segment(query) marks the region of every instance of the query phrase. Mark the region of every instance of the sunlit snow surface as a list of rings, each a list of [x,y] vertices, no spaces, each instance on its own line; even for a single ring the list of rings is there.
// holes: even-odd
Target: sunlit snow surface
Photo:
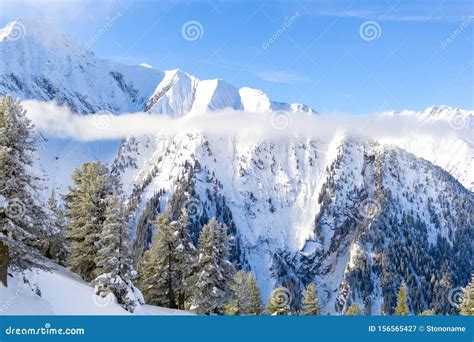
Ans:
[[[120,306],[112,295],[102,298],[94,294],[94,288],[69,271],[57,265],[50,264],[51,270],[47,271],[34,269],[20,273],[13,273],[13,277],[8,276],[8,288],[0,284],[0,296],[1,300],[0,315],[127,315],[131,314]],[[163,308],[150,305],[144,305],[136,308],[133,314],[140,315],[192,315],[192,312]],[[23,279],[27,279],[26,284]]]

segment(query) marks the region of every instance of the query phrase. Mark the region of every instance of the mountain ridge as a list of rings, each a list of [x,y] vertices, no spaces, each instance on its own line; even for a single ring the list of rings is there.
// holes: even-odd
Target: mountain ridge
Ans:
[[[109,111],[115,114],[142,111],[154,113],[166,113],[172,116],[180,116],[191,110],[196,111],[228,108],[243,109],[240,99],[239,89],[220,79],[200,80],[193,76],[177,69],[163,72],[142,65],[130,66],[97,58],[91,50],[61,30],[51,22],[43,18],[21,18],[7,24],[0,32],[0,94],[8,93],[22,99],[56,100],[61,104],[66,104],[75,112],[87,114],[103,111]],[[293,111],[314,111],[301,104],[282,104],[281,108]],[[173,89],[176,84],[181,85],[184,81],[195,85],[183,88],[187,99],[183,99],[178,95],[183,95],[183,89]],[[153,103],[163,96],[168,100],[164,103]],[[184,100],[183,107],[177,104]],[[163,82],[174,82],[163,86]],[[175,75],[179,80],[172,80]],[[190,80],[178,81],[186,78]],[[259,100],[249,99],[254,102]]]

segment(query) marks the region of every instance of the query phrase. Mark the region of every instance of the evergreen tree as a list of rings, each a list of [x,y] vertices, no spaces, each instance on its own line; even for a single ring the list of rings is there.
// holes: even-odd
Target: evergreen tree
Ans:
[[[302,314],[305,315],[319,315],[320,313],[320,309],[317,297],[315,284],[311,283],[306,287],[305,293],[304,291],[302,302],[303,310]]]
[[[253,272],[248,273],[247,282],[247,286],[249,293],[249,302],[248,315],[261,315],[263,311],[263,304],[261,298],[260,290],[254,276]]]
[[[471,280],[470,284],[466,287],[464,291],[463,298],[460,309],[460,314],[463,315],[474,316],[474,274],[471,275]]]
[[[283,287],[279,287],[272,292],[268,301],[267,310],[271,315],[290,315],[290,306],[292,297],[288,289]]]
[[[196,272],[197,262],[197,251],[192,242],[189,232],[189,219],[187,211],[183,209],[178,220],[170,223],[173,230],[174,243],[173,250],[174,255],[173,259],[176,263],[176,280],[175,289],[177,296],[177,304],[179,309],[185,309],[190,299],[192,288],[192,275]]]
[[[110,293],[113,293],[119,303],[127,310],[132,312],[141,301],[141,295],[133,285],[132,280],[137,273],[133,270],[131,254],[129,247],[129,240],[128,227],[125,216],[123,203],[118,195],[115,193],[108,198],[103,227],[97,243],[98,251],[95,259],[97,276],[94,281],[96,294],[104,297]]]
[[[155,235],[150,250],[146,252],[142,261],[141,269],[142,273],[140,284],[147,303],[172,308],[178,308],[177,304],[176,287],[178,280],[177,264],[175,258],[175,238],[173,235],[173,229],[169,222],[169,218],[167,212],[159,217]]]
[[[240,271],[235,274],[234,282],[231,287],[233,294],[233,299],[225,305],[225,312],[229,315],[260,315],[263,310],[263,305],[261,300],[260,291],[254,277],[253,272],[247,273]]]
[[[55,190],[53,189],[48,200],[48,207],[50,214],[50,224],[52,228],[49,236],[48,237],[48,247],[45,256],[63,266],[66,266],[66,262],[68,255],[69,248],[66,239],[66,231],[67,223],[64,210],[59,206]]]
[[[397,305],[395,309],[395,315],[399,315],[403,316],[409,314],[409,310],[407,302],[406,289],[406,284],[402,283],[399,290],[397,297]]]
[[[186,211],[183,210],[178,220],[170,223],[168,213],[164,214],[159,218],[155,237],[151,248],[145,254],[142,260],[140,269],[141,271],[140,284],[147,302],[163,306],[174,308],[185,309],[189,301],[192,289],[192,282],[191,280],[196,268],[196,258],[197,252],[191,241],[188,227],[189,221]]]
[[[420,315],[427,316],[435,316],[436,314],[434,310],[428,309],[429,310],[425,310],[420,313]]]
[[[359,306],[360,305],[355,304],[351,304],[348,308],[345,314],[347,316],[357,316],[362,315],[361,310]]]
[[[247,315],[249,310],[250,305],[250,301],[247,275],[244,271],[240,271],[235,274],[234,282],[231,287],[233,294],[233,299],[225,305],[225,313],[228,315]]]
[[[65,202],[69,221],[68,228],[68,238],[71,242],[71,252],[68,261],[69,266],[71,270],[80,275],[85,281],[92,281],[97,275],[96,270],[97,244],[105,219],[105,213],[107,205],[107,199],[110,195],[112,191],[111,186],[111,181],[107,167],[103,164],[99,162],[84,163],[81,169],[76,169],[73,174],[74,187],[70,187],[68,193],[65,197]]]
[[[227,229],[225,225],[220,226],[215,219],[211,219],[202,229],[199,239],[199,250],[198,269],[193,278],[193,285],[192,306],[202,313],[222,313],[224,306],[232,297],[231,286],[234,272],[234,268],[228,259],[228,252]]]
[[[39,196],[39,177],[30,171],[33,163],[33,155],[36,149],[38,140],[33,131],[33,127],[19,101],[13,101],[10,96],[0,97],[0,234],[0,240],[8,251],[14,267],[25,268],[34,264],[39,251],[45,251],[44,234],[46,230],[46,215]]]

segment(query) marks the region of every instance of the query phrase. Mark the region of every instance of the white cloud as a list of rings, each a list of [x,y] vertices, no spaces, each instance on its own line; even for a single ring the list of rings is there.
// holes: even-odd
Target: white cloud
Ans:
[[[336,134],[343,132],[349,132],[367,136],[375,140],[398,137],[402,134],[427,134],[441,136],[456,134],[467,134],[462,130],[454,130],[450,127],[449,122],[437,122],[428,124],[417,121],[415,116],[353,116],[315,115],[303,113],[289,113],[285,112],[267,113],[256,113],[228,110],[198,114],[192,113],[178,119],[173,119],[163,115],[154,115],[146,113],[130,113],[118,115],[104,114],[82,115],[73,114],[68,108],[51,102],[43,102],[28,100],[23,103],[29,117],[39,131],[46,135],[63,138],[70,138],[81,141],[112,140],[119,139],[129,136],[157,135],[173,135],[184,132],[198,131],[211,135],[243,135],[257,139],[295,136],[319,139],[330,139]]]

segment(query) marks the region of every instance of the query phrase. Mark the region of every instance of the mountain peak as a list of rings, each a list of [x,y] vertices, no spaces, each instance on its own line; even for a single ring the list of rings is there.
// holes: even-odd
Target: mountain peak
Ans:
[[[16,41],[25,38],[41,39],[45,42],[55,39],[68,37],[55,23],[48,19],[43,17],[21,17],[9,23],[2,29],[0,29],[0,41]]]

